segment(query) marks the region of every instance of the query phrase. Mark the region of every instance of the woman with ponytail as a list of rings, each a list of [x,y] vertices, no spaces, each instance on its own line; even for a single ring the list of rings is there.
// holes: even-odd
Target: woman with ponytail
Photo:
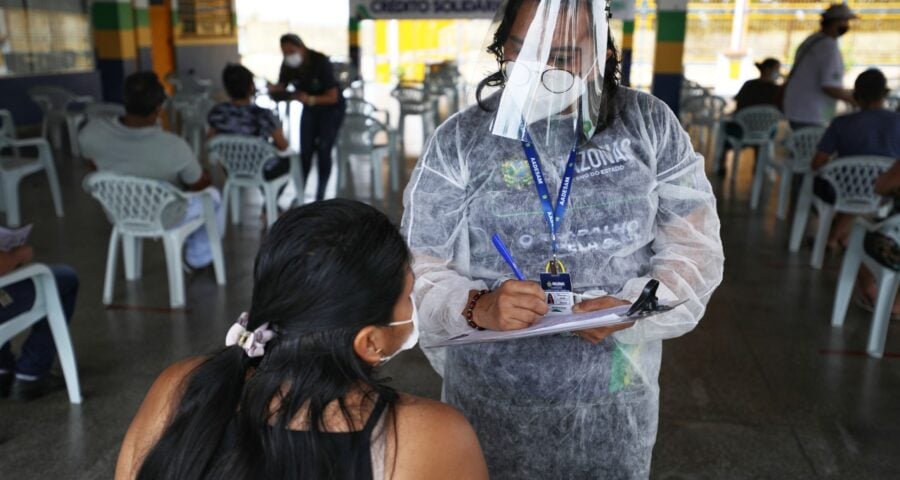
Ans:
[[[444,404],[396,392],[377,378],[377,368],[402,350],[414,347],[418,337],[418,318],[410,298],[413,282],[409,252],[397,229],[376,209],[354,201],[334,200],[302,206],[283,215],[265,238],[256,259],[251,307],[228,331],[224,349],[211,356],[186,360],[169,367],[155,382],[125,436],[116,471],[116,479],[254,479],[487,478],[487,469],[473,429],[461,414]]]

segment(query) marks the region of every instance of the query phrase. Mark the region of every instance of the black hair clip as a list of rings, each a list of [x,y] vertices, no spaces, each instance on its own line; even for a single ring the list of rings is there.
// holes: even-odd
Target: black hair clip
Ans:
[[[649,314],[668,311],[675,307],[669,306],[663,306],[659,305],[659,301],[656,294],[659,286],[659,280],[651,279],[645,286],[640,296],[632,305],[626,314],[626,317],[636,316],[641,317]]]

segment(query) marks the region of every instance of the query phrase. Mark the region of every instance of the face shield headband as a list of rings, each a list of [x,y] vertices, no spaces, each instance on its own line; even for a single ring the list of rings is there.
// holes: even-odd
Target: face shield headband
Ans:
[[[503,87],[492,126],[492,134],[517,140],[553,137],[549,129],[567,129],[583,139],[591,138],[597,128],[600,116],[607,48],[609,5],[603,1],[581,0],[509,0],[501,7],[498,17],[495,41],[501,42],[503,55],[500,68],[503,79]],[[537,130],[544,130],[543,134],[535,134]]]

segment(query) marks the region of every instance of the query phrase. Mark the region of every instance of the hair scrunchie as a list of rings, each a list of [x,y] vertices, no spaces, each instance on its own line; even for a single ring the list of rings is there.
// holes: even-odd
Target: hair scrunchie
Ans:
[[[268,322],[251,331],[247,330],[249,319],[248,313],[244,311],[227,332],[225,344],[228,347],[236,345],[240,346],[250,358],[254,358],[263,356],[265,352],[265,344],[275,337],[275,332],[268,328]]]

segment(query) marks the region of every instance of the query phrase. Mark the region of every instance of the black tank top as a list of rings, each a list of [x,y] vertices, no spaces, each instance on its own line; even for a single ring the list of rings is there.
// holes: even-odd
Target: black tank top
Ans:
[[[353,432],[325,433],[326,443],[323,447],[333,453],[338,460],[336,467],[335,478],[350,479],[373,479],[374,474],[371,459],[371,439],[372,433],[382,415],[387,404],[386,400],[380,395],[363,429]],[[304,470],[304,465],[312,465],[314,461],[309,443],[309,432],[292,430],[291,432],[298,456],[301,460],[300,470]],[[234,420],[228,426],[222,441],[223,451],[228,451],[235,446],[237,433]],[[355,446],[359,455],[351,454]]]

